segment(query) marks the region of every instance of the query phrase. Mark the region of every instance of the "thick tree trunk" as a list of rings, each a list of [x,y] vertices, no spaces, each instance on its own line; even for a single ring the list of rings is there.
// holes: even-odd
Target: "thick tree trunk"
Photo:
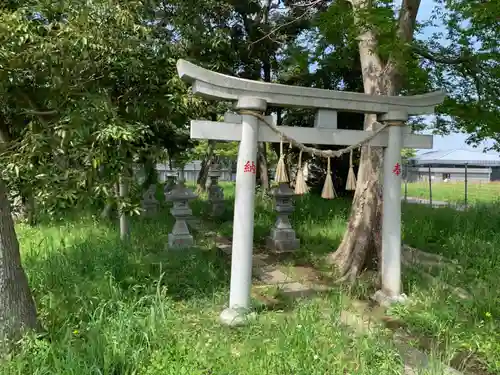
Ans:
[[[382,169],[382,149],[366,146],[362,148],[357,184],[348,224],[348,228],[337,251],[328,256],[328,261],[337,265],[342,279],[348,281],[354,281],[356,277],[365,267],[377,262],[381,251],[382,197],[382,187],[380,181]]]
[[[30,226],[35,226],[35,202],[34,197],[32,191],[24,189],[19,189],[20,201],[20,205],[18,215],[19,213],[19,219],[26,221]],[[12,138],[7,125],[2,117],[0,120],[0,146],[2,149],[12,142]],[[9,206],[10,210],[12,214],[12,208],[13,207]],[[7,189],[4,184],[5,191]]]
[[[197,191],[202,192],[206,191],[206,187],[208,176],[209,170],[214,158],[214,150],[216,145],[216,141],[209,139],[206,153],[202,161],[201,166],[197,179]]]
[[[383,148],[363,146],[361,153],[357,184],[347,230],[337,251],[329,255],[326,260],[337,265],[341,275],[341,280],[353,281],[364,267],[377,262],[381,254],[382,198],[382,187],[381,183],[383,159]],[[375,33],[366,26],[359,22],[363,31],[359,37],[359,48],[364,88],[364,92],[373,95],[397,95],[402,85],[402,78],[398,70],[398,62],[391,57],[385,65],[377,52],[377,41]],[[416,18],[421,0],[402,0],[398,22],[398,36],[403,45],[412,41]],[[364,0],[351,0],[355,16],[372,5]],[[376,115],[366,115],[364,130],[372,130],[376,122]]]
[[[29,288],[27,277],[21,264],[19,245],[15,231],[9,203],[4,182],[0,179],[0,352],[8,348],[8,341],[18,339],[26,329],[39,329],[36,307]]]
[[[368,263],[376,263],[377,257],[381,252],[382,194],[381,177],[383,158],[383,148],[363,146],[361,152],[357,183],[348,224],[348,228],[338,249],[327,257],[328,262],[337,265],[342,280],[353,282]],[[368,29],[359,38],[359,48],[364,88],[364,92],[374,95],[379,95],[385,93],[382,77],[383,73],[383,63],[376,52],[377,44],[375,35]],[[376,115],[365,115],[364,130],[372,130],[376,121]],[[356,4],[353,5],[356,13]]]
[[[258,169],[259,173],[258,177],[261,187],[264,192],[268,191],[270,187],[268,167],[267,160],[267,155],[265,145],[265,143],[259,143],[257,156],[258,158]]]
[[[328,263],[336,265],[341,276],[339,280],[353,282],[362,270],[372,265],[377,265],[380,258],[381,250],[382,216],[382,186],[381,182],[383,167],[383,148],[368,146],[363,146],[361,151],[360,164],[357,183],[348,224],[348,228],[338,249],[327,257]],[[375,116],[367,115],[365,119],[365,129],[370,130],[375,123]]]
[[[35,226],[35,209],[34,198],[32,194],[28,194],[25,192],[20,192],[19,194],[12,198],[11,206],[11,213],[13,217],[14,222],[22,222],[26,223],[31,226]]]

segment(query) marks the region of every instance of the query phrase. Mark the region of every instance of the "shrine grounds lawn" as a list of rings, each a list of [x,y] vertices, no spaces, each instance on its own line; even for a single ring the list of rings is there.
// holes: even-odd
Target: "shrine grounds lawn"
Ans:
[[[364,334],[356,335],[341,324],[341,311],[350,309],[352,302],[373,292],[363,280],[354,289],[335,287],[330,292],[299,300],[287,300],[280,310],[261,310],[256,320],[246,327],[235,329],[219,326],[218,315],[228,300],[229,260],[214,248],[213,236],[206,233],[196,233],[197,249],[182,251],[167,251],[165,247],[172,220],[166,207],[156,219],[133,219],[131,244],[119,243],[115,223],[105,223],[91,217],[70,217],[58,223],[41,224],[38,228],[17,227],[24,263],[46,333],[42,339],[24,338],[16,354],[0,365],[0,374],[67,375],[250,375],[403,374],[403,362],[389,336],[390,330],[376,327]],[[440,362],[451,364],[469,374],[500,374],[500,205],[481,206],[462,213],[446,208],[433,209],[418,205],[404,205],[404,242],[419,249],[449,258],[450,266],[404,269],[404,288],[412,303],[394,308],[388,313],[404,324],[404,328],[432,358],[433,368],[420,374],[441,375]],[[297,264],[307,264],[324,271],[320,257],[336,248],[345,229],[349,203],[342,199],[327,201],[315,196],[306,196],[298,199],[293,221],[303,247],[294,257],[284,261],[283,267],[293,268]],[[260,250],[273,221],[272,202],[266,197],[258,200],[255,225],[256,249]],[[219,221],[207,220],[207,226],[223,235],[231,235],[231,187],[226,188],[228,210]],[[207,218],[208,205],[200,199],[192,204],[195,215]],[[463,299],[453,289],[463,288],[470,295]]]
[[[500,182],[478,183],[473,183],[469,182],[467,188],[467,199],[470,204],[495,202],[500,200]],[[464,203],[465,199],[465,183],[461,182],[450,182],[446,183],[440,182],[432,184],[432,199],[436,201],[444,201],[452,203]],[[408,183],[408,197],[428,199],[430,195],[429,184],[426,182]]]

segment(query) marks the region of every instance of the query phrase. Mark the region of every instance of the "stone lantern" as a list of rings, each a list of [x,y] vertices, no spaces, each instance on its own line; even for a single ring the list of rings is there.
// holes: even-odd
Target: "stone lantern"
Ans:
[[[166,175],[166,181],[164,187],[164,193],[166,194],[170,192],[175,186],[177,182],[178,174],[177,172],[173,171],[168,171]]]
[[[156,184],[152,184],[143,195],[142,197],[141,206],[143,210],[142,214],[145,216],[152,216],[156,214],[157,214],[159,207],[159,202],[156,197]]]
[[[189,202],[197,197],[190,189],[186,188],[183,180],[181,179],[165,197],[166,201],[170,201],[173,202],[173,206],[170,211],[176,220],[171,233],[168,236],[168,244],[170,249],[178,249],[191,247],[194,243],[193,237],[190,233],[187,223],[192,217],[192,211],[189,206]]]
[[[208,200],[212,206],[212,216],[219,216],[223,214],[224,210],[224,193],[222,188],[218,184],[218,179],[220,178],[221,174],[218,164],[213,164],[208,174],[209,179],[208,186]]]
[[[275,200],[275,210],[277,214],[277,218],[270,235],[267,240],[267,245],[277,252],[290,252],[300,248],[300,241],[296,238],[296,234],[290,223],[289,216],[294,210],[293,201],[294,195],[294,191],[289,187],[288,183],[280,183],[278,187],[272,190],[271,195],[273,195]]]

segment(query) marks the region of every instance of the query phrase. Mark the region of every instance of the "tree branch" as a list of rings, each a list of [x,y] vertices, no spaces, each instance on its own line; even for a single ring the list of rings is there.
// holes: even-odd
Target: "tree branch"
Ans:
[[[402,0],[402,4],[400,10],[398,20],[398,34],[401,41],[408,43],[413,40],[414,32],[416,24],[416,20],[420,5],[421,0]]]
[[[55,110],[45,111],[29,110],[25,110],[21,113],[29,115],[42,116],[48,116],[57,114],[57,111]]]
[[[21,92],[21,94],[26,101],[32,109],[28,111],[24,111],[24,113],[33,115],[37,117],[41,124],[45,126],[47,123],[43,116],[46,115],[51,115],[52,113],[47,112],[43,111],[39,111],[36,107],[36,106],[29,96],[29,95],[24,92]],[[55,112],[52,114],[57,114],[57,111],[51,111],[49,112]]]
[[[478,59],[487,59],[492,57],[492,54],[488,52],[480,53],[475,54],[465,53],[460,56],[451,56],[439,55],[436,53],[432,52],[421,46],[413,44],[411,47],[413,52],[419,55],[424,58],[432,61],[438,63],[450,65],[457,65],[472,62]]]
[[[282,29],[289,26],[294,24],[303,19],[309,14],[311,9],[320,4],[326,0],[315,0],[302,4],[296,4],[295,7],[299,8],[304,8],[304,11],[298,16],[289,21],[275,27],[263,36],[255,41],[249,44],[248,48],[250,48],[254,45],[264,40],[269,38],[275,34]]]
[[[398,18],[398,26],[397,35],[400,41],[404,44],[410,44],[414,37],[414,33],[418,11],[420,6],[421,0],[402,0]],[[396,95],[400,91],[403,84],[399,64],[400,64],[393,54],[388,60],[384,70],[386,78],[387,76],[390,80],[386,80],[388,86],[387,89],[392,95]]]

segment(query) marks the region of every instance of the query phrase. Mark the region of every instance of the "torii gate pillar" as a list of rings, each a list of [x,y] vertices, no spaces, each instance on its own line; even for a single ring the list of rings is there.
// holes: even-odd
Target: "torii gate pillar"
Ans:
[[[257,154],[259,134],[259,119],[251,115],[242,115],[242,132],[237,161],[236,183],[233,228],[233,235],[229,307],[222,311],[220,319],[223,324],[234,326],[244,324],[250,311],[250,300],[252,280],[252,266],[254,223],[254,207],[256,179]],[[236,104],[236,110],[251,110],[261,112],[266,110],[267,104],[265,100],[251,97],[242,97]]]
[[[404,127],[408,118],[408,114],[402,111],[391,111],[383,115],[379,116],[379,120],[389,124],[388,145],[384,150],[383,171],[383,202],[382,225],[382,249],[381,264],[382,282],[381,289],[374,294],[373,298],[380,304],[384,306],[388,306],[395,302],[403,302],[407,297],[401,293],[401,185],[402,176],[401,153],[403,146]]]

